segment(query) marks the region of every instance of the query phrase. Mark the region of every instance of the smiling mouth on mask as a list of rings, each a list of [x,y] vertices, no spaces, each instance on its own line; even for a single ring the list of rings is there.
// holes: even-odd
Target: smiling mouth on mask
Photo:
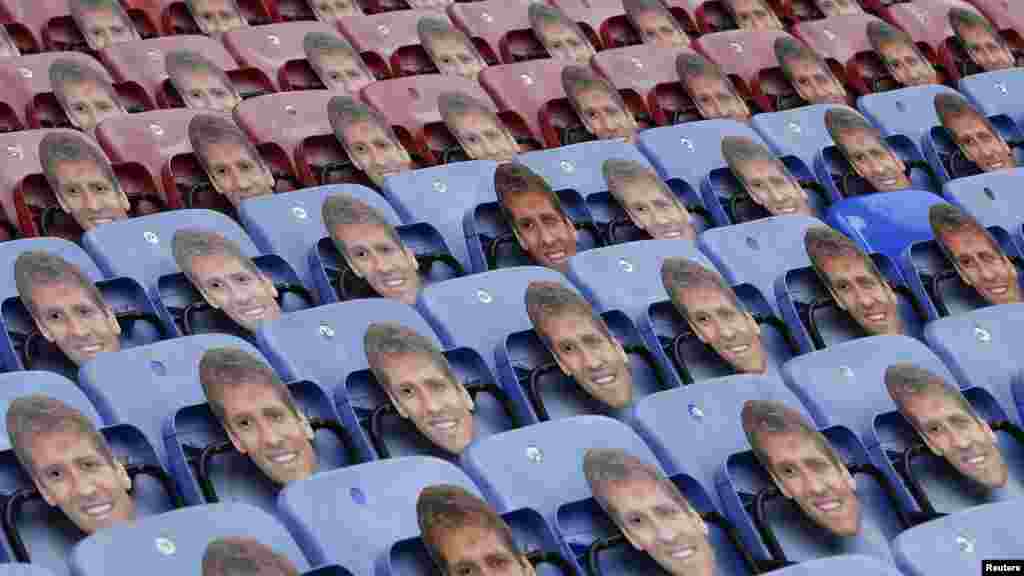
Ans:
[[[92,518],[101,518],[106,516],[112,512],[114,508],[113,502],[108,501],[105,501],[83,505],[81,508],[82,513]]]
[[[293,451],[287,451],[285,452],[280,452],[267,454],[267,458],[272,464],[279,465],[287,465],[297,461],[298,459],[298,453]]]
[[[246,318],[259,318],[263,317],[266,311],[266,306],[251,306],[253,307],[240,308],[238,313],[242,316]]]

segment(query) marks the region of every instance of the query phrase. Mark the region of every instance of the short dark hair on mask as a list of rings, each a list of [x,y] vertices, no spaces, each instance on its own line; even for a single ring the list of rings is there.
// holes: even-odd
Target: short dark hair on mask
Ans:
[[[980,422],[981,420],[973,408],[960,391],[952,386],[943,378],[931,371],[910,363],[900,363],[889,366],[886,370],[884,379],[889,392],[894,401],[903,413],[911,420],[911,415],[905,413],[906,405],[912,398],[925,396],[940,395],[954,402],[957,407]],[[916,427],[920,427],[920,422],[914,422]]]
[[[929,210],[929,221],[936,240],[942,250],[951,261],[955,259],[949,251],[948,246],[949,237],[962,233],[976,233],[984,237],[990,244],[992,248],[1000,254],[1004,254],[1000,245],[988,230],[974,218],[959,208],[950,204],[934,204]]]
[[[338,194],[327,197],[322,207],[322,217],[328,232],[338,249],[343,255],[347,253],[347,248],[341,238],[335,235],[336,228],[343,226],[365,224],[384,227],[387,231],[390,238],[399,246],[404,246],[402,241],[397,231],[378,210],[363,201],[345,194]]]
[[[72,17],[77,23],[82,21],[84,14],[89,12],[104,11],[109,11],[120,18],[126,26],[133,26],[124,9],[117,0],[70,0],[68,4]]]
[[[241,147],[258,163],[262,164],[262,159],[255,147],[238,126],[225,117],[207,113],[194,116],[189,123],[188,132],[190,143],[204,169],[209,171],[207,155],[207,147],[212,144],[232,143]]]
[[[620,93],[611,84],[588,67],[576,65],[565,66],[562,71],[561,78],[564,92],[573,103],[580,93],[597,90],[607,93],[620,107],[625,108],[624,102]]]
[[[676,59],[676,68],[679,78],[685,87],[692,78],[713,77],[724,78],[724,74],[718,65],[701,55],[696,53],[681,53]]]
[[[913,40],[907,33],[881,20],[874,20],[869,23],[866,30],[869,41],[875,52],[880,53],[884,45],[897,43],[908,45],[917,50]]]
[[[818,64],[827,70],[829,69],[825,61],[815,52],[799,40],[787,36],[783,36],[776,39],[774,43],[774,51],[778,62],[785,76],[791,81],[793,80],[791,67],[793,62],[797,60],[803,60],[812,61]]]
[[[444,92],[438,96],[438,109],[442,118],[446,123],[450,123],[454,117],[460,116],[466,114],[475,113],[492,117],[501,125],[494,108],[487,103],[463,92]]]
[[[28,251],[20,254],[14,263],[14,273],[17,290],[24,304],[35,317],[40,314],[33,295],[34,291],[40,287],[58,285],[70,285],[80,287],[101,310],[107,306],[100,292],[78,267],[68,262],[59,256],[45,251]]]
[[[510,226],[515,227],[515,223],[512,216],[507,207],[507,202],[509,198],[520,196],[532,193],[546,196],[555,210],[568,220],[569,216],[564,212],[560,200],[545,179],[523,164],[511,162],[499,165],[495,170],[494,183],[495,192],[503,215]]]
[[[832,258],[846,258],[860,260],[871,273],[884,282],[886,280],[872,260],[857,244],[841,233],[826,226],[816,226],[807,229],[804,240],[806,252],[814,267],[827,285],[830,281],[824,272],[824,264]]]
[[[638,15],[647,12],[654,12],[666,18],[677,28],[682,32],[682,27],[671,12],[665,6],[660,0],[623,0],[623,7],[627,15],[634,23]]]
[[[570,19],[563,11],[556,7],[542,2],[537,2],[530,5],[528,11],[528,16],[532,26],[535,31],[541,26],[548,24],[560,24],[568,27],[574,30],[582,36],[582,33],[577,24]]]
[[[371,109],[365,104],[348,96],[335,96],[328,102],[328,117],[335,135],[342,144],[347,146],[344,136],[344,131],[351,125],[368,122],[377,124],[396,145],[401,145],[393,131],[389,122],[375,111]]]
[[[973,117],[978,118],[991,132],[996,133],[988,119],[974,108],[968,101],[958,94],[950,93],[940,93],[934,99],[934,105],[936,113],[939,117],[942,124],[948,128],[948,124],[954,119],[962,117]]]
[[[588,449],[584,455],[583,470],[591,489],[593,497],[604,510],[621,524],[623,520],[618,516],[619,512],[608,498],[606,490],[609,484],[619,484],[637,480],[653,482],[664,487],[672,499],[691,515],[698,516],[697,512],[679,491],[677,487],[660,472],[655,466],[636,457],[620,449]]]
[[[278,573],[284,576],[299,576],[298,568],[285,556],[275,552],[269,547],[254,539],[246,537],[226,537],[210,541],[204,553],[202,563],[202,576],[250,576],[266,573]]]
[[[457,381],[446,359],[439,348],[430,339],[411,329],[396,323],[374,323],[369,326],[364,337],[364,347],[370,369],[376,379],[383,387],[390,389],[391,384],[385,366],[390,357],[413,354],[427,356],[453,383]]]
[[[442,484],[425,487],[419,494],[416,506],[417,515],[423,541],[432,559],[442,569],[442,573],[451,575],[451,568],[441,553],[441,545],[442,539],[466,528],[473,528],[487,530],[495,534],[505,546],[508,552],[521,562],[525,561],[516,544],[511,529],[489,504],[463,488],[453,485]]]
[[[835,142],[839,145],[839,136],[845,134],[857,131],[867,131],[875,135],[878,139],[882,141],[883,145],[888,145],[882,140],[880,132],[861,115],[851,109],[838,107],[827,110],[825,114],[825,124],[827,129]]]
[[[196,10],[196,6],[197,2],[203,2],[207,0],[184,0],[187,8],[190,13],[194,14]],[[243,22],[245,22],[244,16],[239,9],[236,0],[229,0],[236,13],[238,13]]]
[[[451,25],[448,21],[442,18],[426,16],[419,19],[417,23],[417,33],[421,44],[433,57],[433,52],[431,48],[434,40],[444,38],[455,40],[460,42],[474,53],[476,53],[475,47],[466,35],[460,30]]]
[[[182,228],[175,232],[172,242],[172,252],[175,260],[182,271],[194,285],[200,280],[195,277],[193,269],[193,259],[198,257],[221,256],[232,258],[239,262],[242,267],[254,274],[262,274],[251,259],[244,255],[237,244],[217,233],[197,228]]]
[[[319,53],[329,53],[337,51],[344,51],[356,59],[358,57],[348,40],[337,34],[316,31],[307,33],[303,39],[303,47],[307,57]]]
[[[781,163],[764,145],[758,143],[750,138],[742,136],[727,136],[722,138],[721,151],[730,169],[739,177],[741,166],[748,162],[755,161],[765,161]]]
[[[662,282],[664,287],[675,307],[684,318],[689,318],[689,313],[681,293],[688,290],[697,289],[712,289],[717,290],[727,297],[734,307],[739,310],[744,310],[738,298],[732,288],[721,275],[695,261],[680,257],[670,257],[663,261],[661,271]]]
[[[59,188],[59,183],[56,178],[56,169],[58,164],[62,162],[75,162],[88,161],[94,163],[108,180],[116,191],[120,193],[120,185],[110,164],[104,153],[81,134],[65,132],[59,132],[46,135],[40,142],[38,148],[38,155],[47,181],[51,189],[56,193]]]
[[[176,84],[181,75],[187,73],[207,73],[213,75],[230,90],[234,90],[234,87],[224,70],[201,54],[191,50],[175,50],[167,53],[165,57],[165,68],[170,79]]]
[[[6,423],[10,443],[21,466],[34,478],[37,472],[31,453],[31,443],[39,436],[57,433],[70,433],[86,437],[94,447],[111,465],[114,461],[113,455],[105,439],[97,430],[93,423],[81,412],[60,401],[44,395],[36,394],[18,398],[11,402],[7,410]]]
[[[529,284],[524,296],[524,301],[528,315],[538,335],[550,346],[552,344],[541,327],[545,319],[554,318],[569,315],[586,318],[591,318],[602,333],[610,337],[607,326],[602,318],[595,313],[591,305],[581,296],[573,290],[558,282],[552,281],[534,281]]]
[[[960,36],[964,28],[976,28],[984,30],[996,38],[996,41],[1002,44],[1002,39],[987,18],[974,10],[960,7],[956,7],[949,10],[948,14],[949,22],[955,33]]]
[[[296,417],[300,414],[290,390],[270,367],[261,359],[250,353],[238,348],[221,347],[205,350],[199,364],[199,379],[211,410],[221,423],[226,427],[226,410],[223,403],[224,389],[229,388],[237,388],[250,385],[268,386],[292,412]]]
[[[636,160],[617,158],[612,158],[605,161],[602,165],[602,173],[609,190],[612,195],[620,205],[625,206],[626,202],[625,187],[629,184],[638,182],[649,181],[653,182],[663,194],[674,202],[679,204],[678,199],[652,168]]]
[[[115,103],[119,102],[117,96],[109,80],[104,74],[90,66],[85,65],[77,61],[65,58],[59,58],[52,62],[48,71],[51,85],[55,96],[64,108],[68,107],[65,91],[65,87],[70,84],[84,84],[91,83],[95,84],[105,91]]]
[[[795,410],[779,402],[773,401],[750,400],[745,403],[741,415],[744,430],[755,455],[765,468],[769,468],[770,455],[764,448],[762,441],[765,434],[788,435],[797,435],[809,438],[836,468],[845,468],[837,453],[826,438],[818,430],[811,426],[804,416]]]

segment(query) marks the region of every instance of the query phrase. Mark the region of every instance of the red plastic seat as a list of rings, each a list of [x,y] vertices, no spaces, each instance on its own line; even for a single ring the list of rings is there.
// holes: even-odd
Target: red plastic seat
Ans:
[[[387,80],[375,83],[363,89],[362,99],[389,120],[406,149],[425,158],[430,163],[438,163],[443,151],[457,144],[444,125],[437,105],[438,97],[445,92],[460,92],[493,105],[490,95],[476,83],[461,77],[436,74]]]
[[[718,0],[669,0],[665,2],[681,22],[694,26],[700,35],[734,29],[735,23],[725,6]]]
[[[447,20],[447,16],[440,12],[428,10],[402,10],[367,16],[357,16],[341,18],[340,30],[360,52],[375,76],[380,77],[380,71],[385,71],[384,77],[393,77],[438,72],[420,42],[417,30],[418,21],[424,17],[439,18]]]
[[[24,130],[16,134],[0,134],[0,207],[2,207],[3,226],[17,230],[19,235],[29,235],[26,230],[31,231],[31,227],[23,227],[20,222],[15,196],[25,178],[30,175],[43,176],[38,153],[39,142],[48,134],[59,132],[77,133],[67,129]]]
[[[270,79],[275,91],[322,88],[322,85],[307,61],[303,45],[306,34],[313,32],[337,35],[337,31],[327,24],[316,21],[286,23],[232,30],[224,34],[223,39],[224,45],[242,67],[259,69]]]
[[[776,110],[775,103],[779,97],[792,94],[793,90],[781,72],[774,50],[774,42],[781,37],[792,37],[785,32],[774,30],[731,30],[701,36],[694,41],[695,48],[705,56],[719,65],[723,72],[731,77],[738,90],[749,93],[762,111],[767,112]]]
[[[793,32],[812,49],[826,59],[834,69],[843,72],[837,75],[840,81],[854,89],[860,96],[871,91],[870,87],[877,78],[889,74],[875,53],[867,35],[867,28],[870,23],[879,19],[869,15],[841,16],[806,22],[802,22],[794,27]]]
[[[145,13],[148,19],[157,24],[160,35],[197,34],[202,33],[189,12],[184,0],[128,0],[139,10]],[[268,0],[236,0],[240,12],[243,18],[250,26],[265,25],[273,22]]]
[[[693,108],[693,104],[682,86],[677,72],[676,63],[679,54],[694,52],[685,48],[669,49],[646,45],[638,45],[599,52],[592,60],[592,66],[612,83],[620,92],[625,100],[639,99],[650,112],[655,124],[667,125],[685,111]]]
[[[693,38],[705,33],[697,23],[697,10],[701,4],[701,0],[665,0],[664,3],[682,25],[689,36]]]
[[[62,59],[74,61],[97,72],[101,77],[113,84],[113,80],[108,72],[97,60],[86,54],[78,52],[50,52],[0,60],[0,86],[5,86],[0,107],[0,123],[9,129],[40,128],[60,127],[67,124],[67,119],[54,94],[49,73],[50,66],[54,61]],[[142,90],[129,85],[114,85],[117,96],[126,109],[151,108],[153,103]]]
[[[530,0],[487,0],[482,2],[458,3],[450,5],[447,12],[454,25],[461,29],[474,43],[481,55],[492,65],[499,63],[512,63],[537,57],[547,57],[545,50],[533,34],[528,14]]]
[[[303,185],[311,186],[327,183],[326,173],[331,167],[348,161],[347,155],[333,134],[327,111],[329,101],[340,93],[326,90],[311,90],[261,96],[243,101],[234,111],[235,121],[256,145],[276,172],[284,163]]]
[[[118,83],[134,84],[146,92],[152,101],[165,108],[176,107],[183,105],[169,88],[165,60],[168,53],[184,50],[193,51],[203,55],[206,59],[226,72],[234,85],[241,93],[272,90],[269,79],[259,70],[239,69],[235,60],[220,43],[206,36],[183,35],[157,38],[112,46],[101,51],[100,58]]]
[[[983,12],[988,18],[1004,35],[1011,30],[1019,36],[1024,35],[1024,4],[1018,1],[1010,0],[972,0],[973,4]]]
[[[640,39],[627,18],[621,0],[552,0],[552,4],[558,7],[570,18],[579,24],[591,39],[597,49],[619,47],[640,43]]]
[[[0,21],[15,24],[7,27],[16,42],[26,51],[41,51],[87,50],[88,46],[84,37],[80,33],[71,16],[68,0],[0,0]]]

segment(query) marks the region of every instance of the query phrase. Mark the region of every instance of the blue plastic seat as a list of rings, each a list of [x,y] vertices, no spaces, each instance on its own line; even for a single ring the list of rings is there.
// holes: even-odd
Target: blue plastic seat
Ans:
[[[721,152],[720,140],[727,136],[743,136],[763,144],[761,137],[747,125],[733,120],[718,119],[650,129],[641,132],[637,139],[637,146],[650,160],[660,177],[688,204],[695,204],[711,208],[708,202],[710,191],[704,190],[706,177],[714,170],[726,168],[727,164]]]
[[[959,91],[972,101],[979,111],[987,116],[1000,115],[1007,115],[1018,123],[1024,121],[1024,108],[1020,101],[1020,96],[1024,91],[1024,75],[1017,68],[992,72],[981,73],[961,78],[958,84]]]
[[[1015,530],[1024,511],[1024,500],[1019,499],[1015,501],[996,503],[980,506],[919,525],[897,536],[892,543],[893,556],[896,564],[906,576],[950,576],[981,571],[982,560],[1019,558],[1022,550],[1020,540]]]
[[[946,183],[943,188],[943,196],[963,209],[986,227],[998,226],[1012,235],[1016,242],[1020,243],[1021,225],[1024,220],[1024,201],[1019,192],[1020,183],[1024,177],[1024,168],[1015,168],[963,178]]]
[[[930,165],[943,181],[948,181],[982,173],[981,169],[965,157],[949,130],[942,126],[934,126],[922,135],[921,145],[922,151]],[[996,133],[1004,139],[1011,148],[1011,153],[1018,166],[1024,161],[1024,152],[1019,145],[1022,140],[1020,127],[1009,116],[1003,115],[989,116],[988,119]]]
[[[430,457],[406,457],[379,461],[328,472],[289,484],[281,492],[278,503],[280,515],[313,565],[331,562],[348,567],[355,576],[374,576],[386,565],[390,548],[395,542],[420,535],[416,507],[417,497],[425,487],[438,484],[455,484],[479,496],[480,492],[469,477],[453,464]]]
[[[865,95],[858,99],[857,106],[861,113],[873,124],[879,128],[884,136],[902,135],[910,138],[919,147],[921,138],[931,127],[942,124],[935,111],[934,100],[937,95],[946,93],[957,94],[956,90],[940,85],[924,85]]]
[[[787,384],[798,396],[820,426],[842,425],[853,430],[864,439],[869,436],[875,415],[896,408],[885,385],[884,374],[890,365],[909,362],[954,382],[952,375],[939,358],[921,342],[905,336],[873,336],[836,344],[824,349],[797,357],[784,364],[781,371]]]
[[[775,576],[819,576],[823,574],[828,574],[834,576],[903,576],[894,566],[870,556],[849,554],[830,557],[805,562],[771,572]]]
[[[79,375],[80,386],[96,407],[104,421],[112,423],[127,423],[139,428],[156,450],[165,466],[177,478],[190,478],[189,465],[175,439],[172,416],[181,408],[207,402],[198,378],[199,361],[206,350],[216,347],[236,347],[260,357],[260,353],[254,346],[239,338],[226,335],[199,335],[183,337],[112,353],[102,354],[83,366]],[[200,501],[197,485],[183,485],[184,497],[190,502]]]
[[[467,161],[400,173],[386,178],[382,192],[385,197],[406,222],[426,222],[434,226],[441,234],[452,253],[467,270],[474,264],[470,260],[464,229],[464,218],[481,203],[496,202],[497,198],[494,190],[494,173],[497,163],[493,161]]]
[[[364,202],[380,212],[390,224],[397,226],[401,224],[398,214],[378,193],[366,187],[354,184],[320,186],[293,191],[286,194],[258,197],[243,201],[239,208],[239,220],[261,252],[280,255],[299,274],[305,286],[314,286],[311,264],[311,254],[321,239],[329,236],[321,215],[323,203],[332,195],[344,194]]]
[[[95,282],[103,280],[105,276],[87,252],[77,245],[67,240],[54,237],[43,237],[13,240],[0,243],[0,269],[8,272],[3,274],[0,286],[0,299],[6,299],[18,295],[13,268],[15,262],[20,254],[27,251],[45,251],[60,257],[69,263],[78,267],[86,277]]]
[[[844,199],[834,204],[829,208],[826,220],[831,226],[859,244],[866,253],[881,253],[899,264],[905,249],[915,242],[933,239],[933,233],[929,218],[929,210],[934,205],[947,203],[940,197],[928,191],[916,190],[903,190],[895,192],[878,193]],[[909,270],[901,269],[901,273],[907,274]]]
[[[634,411],[632,424],[671,474],[684,472],[691,475],[709,490],[714,490],[716,472],[725,461],[725,455],[746,449],[746,438],[742,429],[740,417],[744,403],[749,400],[772,400],[781,402],[805,412],[798,399],[783,383],[777,375],[734,375],[700,382],[680,389],[656,394],[639,402]],[[683,439],[700,439],[699,443],[679,441]]]
[[[752,119],[751,125],[761,136],[772,150],[780,157],[795,156],[809,166],[813,166],[817,154],[826,147],[835,145],[827,128],[824,119],[826,112],[833,108],[850,108],[846,106],[833,104],[816,104],[778,112],[757,114]]]
[[[51,372],[35,371],[20,371],[0,375],[0,416],[4,416],[10,403],[17,398],[33,394],[41,394],[58,400],[82,413],[91,421],[99,425],[103,422],[93,403],[73,382],[62,376]],[[11,448],[6,427],[6,417],[0,417],[0,450],[7,450]]]
[[[238,502],[190,507],[139,520],[132,524],[112,527],[94,534],[77,545],[68,559],[73,576],[108,576],[112,574],[127,574],[144,569],[147,573],[157,576],[195,573],[202,564],[202,559],[209,542],[218,538],[235,537],[253,538],[288,558],[300,570],[305,571],[311,565],[284,526],[273,517],[256,508]]]
[[[54,576],[54,573],[40,566],[29,564],[0,564],[0,575],[5,576]]]
[[[987,389],[1007,410],[1015,422],[1020,422],[1020,410],[1022,397],[1014,394],[1013,388],[1020,378],[1021,368],[1018,338],[1024,325],[1024,304],[1008,304],[983,308],[930,322],[925,328],[924,337],[929,347],[941,358],[962,388],[977,386]],[[1011,410],[1010,406],[1017,406],[1017,411]]]
[[[701,235],[698,242],[699,246],[731,285],[750,284],[756,287],[778,315],[780,309],[778,301],[781,295],[777,292],[776,283],[787,270],[809,266],[810,261],[804,248],[804,236],[807,228],[824,225],[820,220],[803,216],[787,215],[734,225],[708,231]]]

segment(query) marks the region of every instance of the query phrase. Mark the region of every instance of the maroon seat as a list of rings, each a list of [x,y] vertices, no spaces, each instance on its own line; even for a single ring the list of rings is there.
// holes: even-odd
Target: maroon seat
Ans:
[[[676,66],[678,54],[694,52],[685,48],[669,49],[646,45],[637,45],[599,52],[592,60],[592,66],[615,86],[627,101],[634,98],[639,99],[650,113],[655,124],[662,125],[671,124],[675,118],[694,106],[680,82]]]
[[[225,47],[242,67],[258,69],[268,77],[276,91],[319,88],[323,87],[306,60],[303,42],[307,33],[316,32],[337,35],[337,31],[327,24],[316,21],[284,23],[232,30],[224,34],[223,41]]]

